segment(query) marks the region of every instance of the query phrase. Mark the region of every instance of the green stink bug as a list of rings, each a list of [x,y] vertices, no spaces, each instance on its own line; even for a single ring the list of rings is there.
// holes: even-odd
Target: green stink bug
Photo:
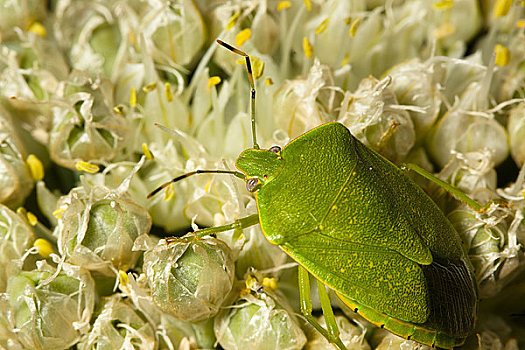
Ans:
[[[459,237],[452,226],[434,202],[399,168],[357,140],[345,126],[335,122],[322,125],[294,139],[282,149],[276,146],[267,150],[258,148],[255,137],[255,87],[249,58],[247,54],[219,40],[219,44],[245,57],[251,86],[251,110],[254,147],[241,153],[236,162],[237,171],[217,170],[198,170],[178,177],[162,185],[151,193],[149,198],[171,183],[198,173],[230,173],[246,181],[247,190],[254,193],[259,213],[238,220],[229,225],[204,229],[195,233],[199,237],[236,228],[245,228],[259,223],[268,241],[279,246],[299,264],[299,287],[302,312],[307,320],[339,349],[346,349],[339,336],[325,285],[334,291],[345,304],[373,323],[403,337],[428,345],[449,348],[461,345],[474,328],[477,306],[477,286],[471,266],[462,248]],[[320,326],[311,314],[308,273],[316,278],[327,330]],[[452,192],[456,191],[415,166],[408,166],[423,175],[431,178]]]

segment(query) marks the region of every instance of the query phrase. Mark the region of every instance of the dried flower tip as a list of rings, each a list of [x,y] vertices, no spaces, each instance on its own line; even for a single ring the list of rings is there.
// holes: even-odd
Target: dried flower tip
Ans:
[[[496,18],[503,16],[505,16],[509,11],[513,1],[511,0],[496,0],[496,1],[493,7],[493,16]]]
[[[277,290],[278,286],[277,280],[276,279],[272,277],[272,278],[265,277],[264,279],[263,277],[263,286],[271,290]]]
[[[27,157],[26,162],[30,170],[31,176],[35,181],[39,181],[43,179],[44,175],[44,170],[43,166],[41,162],[35,155],[31,154]]]
[[[510,50],[506,47],[502,45],[498,44],[494,47],[494,51],[496,55],[495,59],[495,63],[501,67],[505,66],[509,63],[510,59]]]
[[[77,161],[77,162],[75,165],[76,169],[80,171],[84,171],[90,173],[96,173],[101,169],[96,165],[88,162],[82,161]]]
[[[349,30],[349,36],[351,37],[355,37],[357,31],[360,23],[361,22],[361,18],[356,18],[351,24]]]
[[[291,2],[289,1],[279,1],[279,3],[277,5],[277,11],[280,11],[288,8],[291,7]]]
[[[208,83],[208,87],[211,88],[213,86],[217,85],[221,82],[221,78],[218,76],[213,76],[209,78]]]
[[[329,19],[328,17],[322,21],[316,29],[315,32],[315,34],[319,34],[323,33],[326,29],[328,25],[329,21]]]
[[[156,87],[157,86],[157,82],[153,82],[143,87],[142,90],[146,93],[153,91]]]
[[[32,213],[31,212],[27,212],[26,215],[28,222],[31,226],[35,226],[38,222],[38,218]]]
[[[260,60],[259,58],[254,56],[250,56],[252,67],[253,78],[256,79],[258,79],[263,74],[264,70],[264,61]]]
[[[137,95],[136,90],[133,86],[131,89],[130,96],[130,105],[131,107],[135,107],[137,103]]]
[[[170,102],[173,100],[173,94],[172,92],[170,83],[166,82],[164,86],[164,88],[166,99],[169,103]]]
[[[42,257],[47,258],[53,253],[53,248],[50,242],[42,238],[39,238],[34,241],[33,246],[38,248],[39,249],[39,253]]]
[[[454,26],[449,23],[443,23],[439,28],[435,29],[433,34],[436,39],[442,39],[451,35],[456,31],[455,26]]]
[[[273,81],[269,76],[265,81],[266,86],[268,86],[273,85]]]
[[[313,54],[313,48],[311,43],[310,42],[307,37],[303,37],[303,42],[302,44],[304,53],[307,58],[311,58]]]
[[[241,31],[236,35],[235,42],[238,47],[240,47],[249,39],[250,39],[252,34],[250,29],[248,28],[245,29]]]
[[[62,215],[66,210],[66,208],[59,208],[57,209],[52,213],[55,218],[59,219],[63,216]]]
[[[123,114],[124,108],[124,106],[120,105],[118,105],[113,107],[113,111],[117,114]]]
[[[142,149],[143,153],[146,157],[149,160],[153,160],[154,158],[153,154],[151,152],[148,147],[146,143],[142,143]]]
[[[229,19],[225,27],[225,30],[228,31],[234,27],[235,26],[240,15],[240,13],[238,12],[236,13],[234,13]]]
[[[166,189],[164,193],[164,196],[163,201],[169,201],[174,195],[174,189],[173,184],[170,184],[170,185],[166,187]]]
[[[34,22],[29,26],[28,31],[32,32],[42,37],[46,37],[46,30],[44,26],[39,22]]]
[[[311,0],[304,0],[305,6],[308,11],[311,11],[312,9],[312,5]]]
[[[447,10],[451,8],[454,4],[454,1],[452,0],[443,0],[436,2],[433,4],[433,8],[437,10]]]

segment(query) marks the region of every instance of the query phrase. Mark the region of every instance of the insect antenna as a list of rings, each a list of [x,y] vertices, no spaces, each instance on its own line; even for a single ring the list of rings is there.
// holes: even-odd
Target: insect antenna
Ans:
[[[251,62],[248,54],[226,43],[219,39],[217,39],[218,44],[235,53],[244,57],[245,57],[248,76],[251,88],[251,121],[253,145],[254,150],[260,148],[256,140],[255,113],[255,96],[256,92]]]
[[[208,173],[231,174],[246,181],[245,175],[242,173],[237,171],[223,170],[194,170],[196,171],[189,172],[176,177],[171,180],[166,182],[158,187],[146,196],[148,199],[152,197],[165,188],[171,184],[179,181],[188,177],[198,174]]]

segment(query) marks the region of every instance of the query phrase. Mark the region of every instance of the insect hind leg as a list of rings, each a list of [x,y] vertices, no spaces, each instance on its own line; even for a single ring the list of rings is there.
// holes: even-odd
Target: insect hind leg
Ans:
[[[309,277],[307,270],[303,267],[299,266],[298,275],[300,299],[300,304],[301,312],[307,321],[331,343],[339,350],[348,350],[340,338],[339,334],[339,330],[335,320],[329,297],[325,285],[321,282],[317,280],[317,285],[323,313],[327,327],[327,329],[323,328],[313,316],[312,313],[312,305],[311,301]]]

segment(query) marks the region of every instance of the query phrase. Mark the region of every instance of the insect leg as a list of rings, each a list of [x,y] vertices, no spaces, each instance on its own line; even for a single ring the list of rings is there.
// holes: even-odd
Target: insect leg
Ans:
[[[469,206],[478,213],[482,213],[488,209],[492,203],[492,201],[490,201],[486,204],[482,206],[478,203],[469,197],[462,191],[456,187],[440,179],[436,176],[415,164],[409,163],[401,164],[400,168],[403,170],[409,169],[414,171],[420,175],[433,182],[440,186],[447,191],[458,198]]]
[[[194,237],[201,238],[210,235],[231,230],[241,230],[257,224],[259,223],[259,219],[258,214],[253,214],[246,217],[235,220],[233,223],[221,226],[212,227],[203,229],[196,231]],[[172,242],[180,240],[180,238],[176,237],[169,237],[165,239],[168,244]]]
[[[348,350],[342,342],[339,336],[339,332],[331,306],[329,298],[324,285],[318,281],[318,289],[324,316],[325,316],[325,320],[328,330],[322,327],[312,315],[312,306],[310,292],[309,276],[307,271],[304,267],[300,266],[298,268],[298,275],[300,299],[300,307],[302,313],[308,322],[339,350]]]

